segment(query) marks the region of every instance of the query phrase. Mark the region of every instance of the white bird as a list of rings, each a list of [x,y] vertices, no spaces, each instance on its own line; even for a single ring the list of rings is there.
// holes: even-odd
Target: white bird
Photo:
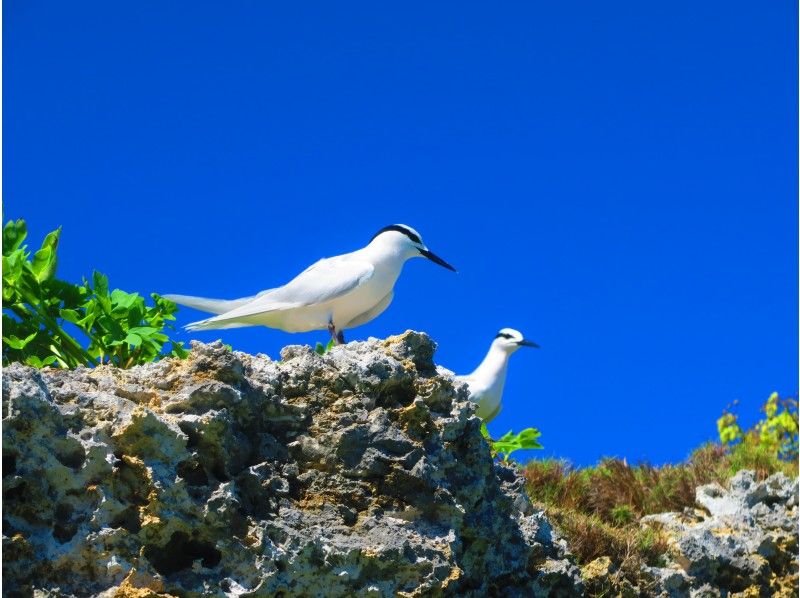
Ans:
[[[519,331],[509,328],[504,328],[499,331],[491,344],[488,352],[481,364],[469,375],[457,376],[457,379],[467,384],[473,401],[478,405],[476,413],[486,424],[497,416],[501,408],[501,403],[507,372],[509,357],[522,346],[539,348],[537,344],[525,339]]]
[[[406,260],[417,257],[424,257],[455,272],[455,268],[431,252],[414,229],[403,224],[393,224],[383,228],[375,234],[367,246],[354,252],[320,260],[306,269],[284,286],[263,291],[254,296],[230,300],[211,299],[181,295],[164,295],[168,300],[203,311],[220,315],[186,325],[189,330],[222,329],[258,325],[294,332],[328,329],[335,343],[344,343],[343,330],[361,325],[375,318],[385,310],[393,299],[393,288]]]

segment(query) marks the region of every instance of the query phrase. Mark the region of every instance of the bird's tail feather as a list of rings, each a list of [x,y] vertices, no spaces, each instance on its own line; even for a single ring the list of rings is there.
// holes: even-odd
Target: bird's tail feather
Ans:
[[[214,318],[209,318],[207,319],[198,321],[187,324],[184,328],[189,331],[236,328],[250,326],[254,324],[232,321],[221,321]]]
[[[178,304],[200,310],[208,313],[221,314],[240,307],[253,300],[256,297],[249,297],[231,300],[224,300],[173,294],[165,294],[163,297]],[[214,328],[221,328],[221,326],[217,326]],[[187,328],[194,325],[190,324]]]

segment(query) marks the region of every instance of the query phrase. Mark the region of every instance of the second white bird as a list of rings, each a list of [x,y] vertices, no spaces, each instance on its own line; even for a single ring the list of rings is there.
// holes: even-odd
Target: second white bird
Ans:
[[[501,408],[501,403],[507,372],[509,357],[522,346],[534,347],[538,348],[537,344],[525,339],[519,331],[509,328],[504,328],[498,332],[485,358],[475,371],[468,375],[456,377],[468,385],[472,400],[477,403],[476,415],[487,423],[496,417]]]

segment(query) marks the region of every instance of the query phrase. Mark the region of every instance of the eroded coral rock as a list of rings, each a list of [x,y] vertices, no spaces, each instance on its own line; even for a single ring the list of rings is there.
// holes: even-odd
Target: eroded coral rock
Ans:
[[[669,567],[648,569],[660,582],[661,593],[669,596],[772,595],[797,595],[798,509],[798,483],[779,472],[758,483],[752,471],[741,471],[732,478],[728,490],[714,483],[696,489],[696,501],[704,509],[689,513],[666,513],[644,517],[641,524],[662,530],[671,539],[672,549],[668,555]]]
[[[307,347],[286,347],[279,362],[227,350],[221,343],[194,344],[189,359],[163,361],[126,370],[102,367],[69,371],[11,366],[3,371],[3,580],[6,595],[29,595],[36,590],[62,595],[397,596],[577,595],[583,591],[579,573],[544,514],[530,506],[515,470],[492,462],[464,388],[434,369],[434,343],[425,335],[411,332],[390,339],[348,343],[320,356]]]

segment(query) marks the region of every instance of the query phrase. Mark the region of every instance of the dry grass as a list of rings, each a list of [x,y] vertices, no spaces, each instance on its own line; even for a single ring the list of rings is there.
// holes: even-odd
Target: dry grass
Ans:
[[[780,470],[792,477],[797,477],[797,464],[778,460],[767,452],[741,445],[730,450],[715,444],[708,444],[695,451],[686,463],[656,467],[646,464],[630,465],[620,459],[605,459],[595,467],[575,470],[563,462],[554,460],[532,461],[524,467],[528,490],[532,499],[544,505],[596,516],[609,525],[623,526],[647,514],[675,511],[694,506],[695,488],[714,481],[724,485],[740,469],[754,469],[760,480]]]
[[[530,499],[543,506],[554,523],[566,538],[580,565],[585,565],[602,556],[610,557],[614,572],[613,587],[602,589],[615,593],[624,593],[625,588],[637,587],[642,591],[648,582],[641,574],[641,564],[657,565],[662,561],[667,549],[666,540],[651,530],[643,530],[637,522],[643,515],[680,510],[695,506],[695,488],[714,481],[724,485],[740,469],[754,469],[761,480],[779,470],[792,477],[798,476],[797,463],[778,460],[774,454],[744,443],[731,449],[710,443],[695,451],[685,463],[655,467],[645,464],[630,465],[620,459],[605,459],[594,467],[577,470],[557,460],[531,461],[524,467]]]

